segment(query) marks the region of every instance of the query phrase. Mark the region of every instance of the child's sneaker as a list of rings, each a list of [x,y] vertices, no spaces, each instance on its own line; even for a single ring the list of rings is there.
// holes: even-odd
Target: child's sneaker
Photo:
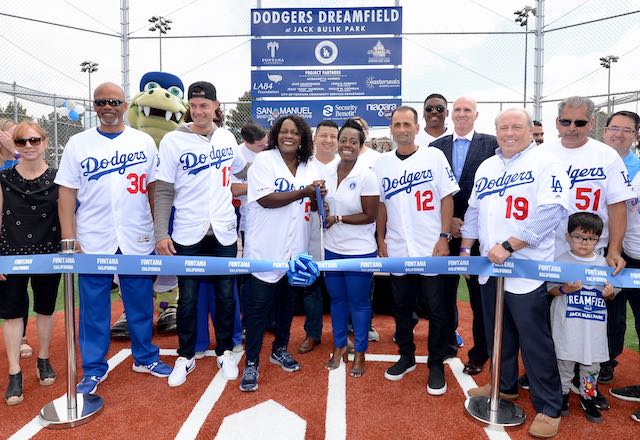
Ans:
[[[590,421],[595,423],[599,423],[603,421],[601,414],[592,399],[586,399],[580,395],[580,402],[585,414],[585,417]]]

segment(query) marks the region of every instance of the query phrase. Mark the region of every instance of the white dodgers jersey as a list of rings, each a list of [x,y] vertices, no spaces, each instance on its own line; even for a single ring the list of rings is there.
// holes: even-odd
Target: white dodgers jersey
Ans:
[[[441,150],[431,147],[418,147],[417,151],[408,158],[401,160],[394,151],[381,154],[373,169],[380,187],[380,200],[385,206],[387,214],[386,235],[385,240],[389,257],[425,257],[431,255],[442,231],[441,216],[441,199],[457,192],[459,188],[449,164]]]
[[[55,181],[59,185],[77,190],[76,237],[85,253],[97,253],[114,254],[119,249],[124,254],[148,255],[153,252],[155,245],[153,224],[147,190],[147,185],[155,180],[154,167],[157,161],[157,149],[150,135],[126,126],[124,131],[113,139],[100,133],[94,128],[72,136],[66,145]]]
[[[486,256],[491,248],[513,236],[520,238],[527,221],[541,205],[559,205],[567,209],[569,181],[561,165],[546,154],[532,143],[527,149],[510,159],[505,159],[498,154],[487,159],[479,166],[476,172],[473,190],[469,200],[469,206],[477,210],[478,217],[477,221],[481,255]],[[555,234],[549,234],[536,248],[526,247],[515,252],[513,258],[532,260],[554,261]],[[505,278],[505,290],[514,293],[528,293],[540,286],[542,281],[518,278]],[[485,284],[488,277],[480,277],[480,283]],[[506,260],[505,265],[511,265],[510,261]]]

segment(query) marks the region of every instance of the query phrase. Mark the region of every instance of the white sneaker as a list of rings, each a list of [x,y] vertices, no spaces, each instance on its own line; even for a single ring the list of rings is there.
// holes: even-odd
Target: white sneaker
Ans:
[[[187,359],[186,357],[179,356],[176,361],[172,372],[169,376],[168,381],[168,385],[171,387],[176,387],[182,385],[186,380],[186,376],[195,369],[196,365],[194,358]]]
[[[226,380],[236,380],[239,374],[239,370],[236,362],[232,355],[232,352],[228,350],[225,350],[222,356],[218,356],[217,361],[219,368],[221,368],[223,376]]]

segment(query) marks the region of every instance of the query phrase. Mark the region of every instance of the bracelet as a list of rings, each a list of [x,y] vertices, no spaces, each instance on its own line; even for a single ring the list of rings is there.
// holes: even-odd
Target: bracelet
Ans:
[[[460,248],[460,253],[464,253],[471,254],[471,248],[461,247]]]
[[[14,156],[15,160],[19,160],[21,157],[20,153],[16,151],[15,153],[14,151]]]
[[[559,288],[559,292],[564,295],[570,293],[563,290],[563,286],[560,286]]]
[[[343,218],[342,215],[337,215],[336,217],[336,221],[337,223],[341,223],[343,222]]]

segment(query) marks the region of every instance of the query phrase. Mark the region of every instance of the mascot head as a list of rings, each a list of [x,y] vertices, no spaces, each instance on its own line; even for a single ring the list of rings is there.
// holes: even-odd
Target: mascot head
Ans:
[[[184,87],[182,81],[175,75],[163,72],[147,72],[140,80],[140,92],[131,100],[127,116],[131,126],[152,136],[158,146],[165,133],[175,130],[183,121],[187,110],[187,102],[184,98]]]

